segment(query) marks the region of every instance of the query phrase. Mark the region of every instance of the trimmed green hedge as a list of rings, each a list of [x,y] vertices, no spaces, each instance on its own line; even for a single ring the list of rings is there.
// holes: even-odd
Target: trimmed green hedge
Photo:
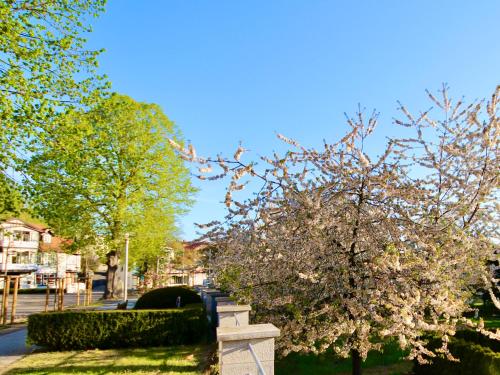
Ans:
[[[197,303],[201,303],[201,298],[195,291],[187,287],[180,286],[176,287],[167,287],[155,289],[146,293],[139,298],[136,303],[134,309],[158,309],[175,308],[176,306],[177,297],[181,297],[181,306],[185,306],[189,304]]]
[[[201,305],[192,305],[184,308],[167,310],[119,310],[97,311],[67,311],[35,314],[28,317],[28,342],[33,344],[57,350],[94,349],[162,346],[197,343],[206,335],[206,319]]]
[[[449,361],[443,358],[437,357],[432,359],[433,364],[427,365],[420,365],[415,362],[414,371],[414,375],[496,375],[500,374],[500,353],[496,353],[489,348],[461,339],[452,338],[449,343],[448,346],[453,356],[460,359],[460,362]],[[430,347],[437,347],[437,340],[431,343]]]

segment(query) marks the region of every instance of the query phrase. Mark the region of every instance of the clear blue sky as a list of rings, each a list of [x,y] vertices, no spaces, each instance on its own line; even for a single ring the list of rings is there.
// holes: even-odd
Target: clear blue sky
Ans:
[[[109,76],[114,90],[128,95],[137,100],[158,103],[195,146],[200,154],[232,153],[240,141],[257,156],[281,148],[274,134],[278,132],[296,139],[306,146],[316,146],[324,139],[335,141],[346,130],[343,112],[354,113],[358,104],[381,112],[381,126],[377,132],[380,142],[385,134],[392,131],[391,123],[399,99],[416,111],[430,107],[424,89],[438,90],[443,82],[448,82],[454,95],[472,99],[488,96],[500,81],[500,1],[375,1],[263,0],[259,1],[179,0],[110,0],[106,12],[94,23],[94,31],[89,37],[90,47],[107,49],[100,59],[102,72]],[[191,213],[179,220],[184,239],[195,238],[194,222],[205,222],[223,217],[224,190],[222,185],[196,182],[201,189]]]

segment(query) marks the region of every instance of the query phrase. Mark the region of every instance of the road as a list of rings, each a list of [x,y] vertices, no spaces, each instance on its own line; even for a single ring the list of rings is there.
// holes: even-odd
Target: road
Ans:
[[[19,294],[16,306],[16,319],[27,317],[28,315],[39,312],[43,312],[45,307],[45,294]],[[66,294],[64,297],[64,306],[67,307],[76,305],[76,294]],[[49,311],[54,311],[54,295],[51,293],[49,301]],[[102,296],[103,292],[95,292],[93,295],[93,301],[99,300]],[[9,312],[8,317],[10,320],[10,314],[12,303],[12,294],[9,299]],[[80,305],[83,301],[83,296],[80,296]]]

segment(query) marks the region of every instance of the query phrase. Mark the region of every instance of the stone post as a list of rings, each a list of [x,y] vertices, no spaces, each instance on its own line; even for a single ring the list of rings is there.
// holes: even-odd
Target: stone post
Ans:
[[[274,338],[279,336],[280,330],[272,324],[257,324],[251,325],[232,327],[221,327],[217,328],[217,339],[219,343],[219,365],[220,375],[274,375]]]
[[[218,290],[211,289],[204,292],[205,298],[204,303],[206,308],[207,316],[209,322],[213,328],[217,327],[217,321],[216,302],[215,297],[227,297],[229,294],[222,292]]]
[[[231,297],[227,297],[226,296],[222,297],[217,297],[215,298],[216,304],[217,306],[226,305],[236,305],[236,303]]]
[[[251,305],[218,305],[217,308],[219,327],[225,327],[248,326],[249,324],[249,312],[251,309]]]

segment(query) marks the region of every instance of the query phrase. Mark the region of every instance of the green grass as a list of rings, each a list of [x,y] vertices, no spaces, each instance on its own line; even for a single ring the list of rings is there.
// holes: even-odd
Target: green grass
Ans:
[[[11,375],[16,374],[29,374],[33,375],[52,374],[83,374],[87,375],[98,374],[128,374],[132,375],[147,374],[161,374],[180,375],[203,374],[211,349],[207,346],[178,346],[176,347],[133,349],[111,350],[98,350],[34,353],[13,364],[5,374]]]
[[[311,374],[320,375],[343,374],[350,374],[352,369],[350,358],[345,359],[337,357],[331,351],[320,355],[294,353],[282,359],[277,359],[276,364],[276,375],[294,375]],[[412,367],[412,361],[407,361],[402,359],[405,354],[396,343],[390,343],[385,346],[383,353],[374,351],[370,352],[366,360],[363,364],[363,374],[368,375],[382,374],[393,375],[397,375],[410,374]]]
[[[500,328],[500,317],[486,317],[488,318],[484,318],[485,327],[488,329],[495,329]]]

